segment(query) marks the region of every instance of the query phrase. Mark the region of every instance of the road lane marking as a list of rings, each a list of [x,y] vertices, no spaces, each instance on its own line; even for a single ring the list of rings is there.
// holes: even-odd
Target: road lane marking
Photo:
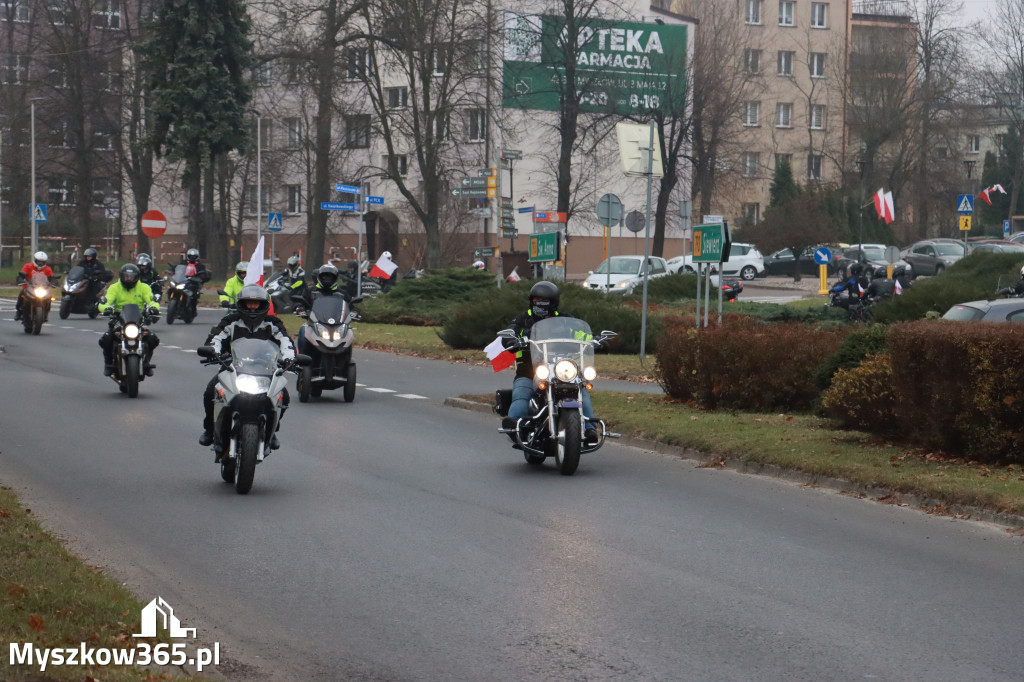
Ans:
[[[395,398],[396,397],[408,399],[427,399],[427,397],[415,394],[396,394]]]
[[[368,387],[365,389],[373,392],[386,393],[396,393],[396,391],[391,389],[376,387]]]

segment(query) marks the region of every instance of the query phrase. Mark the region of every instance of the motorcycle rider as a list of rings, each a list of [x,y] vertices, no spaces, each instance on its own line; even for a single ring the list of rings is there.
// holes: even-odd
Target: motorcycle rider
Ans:
[[[152,291],[149,285],[141,281],[141,273],[137,264],[127,263],[120,268],[118,281],[107,288],[105,300],[98,305],[101,314],[108,310],[119,311],[127,304],[136,304],[144,311],[159,311],[159,305],[153,297]],[[110,376],[113,371],[114,320],[111,319],[108,329],[98,342],[103,351],[104,363],[104,376]],[[143,360],[143,371],[147,377],[153,376],[152,356],[160,340],[154,332],[147,330],[146,345],[146,355]]]
[[[140,272],[140,276],[139,281],[150,286],[152,292],[155,300],[159,300],[160,295],[162,288],[162,279],[157,273],[153,267],[153,261],[151,256],[146,253],[139,253],[136,259],[136,264],[139,268]]]
[[[998,295],[1013,296],[1021,296],[1024,292],[1024,266],[1022,266],[1020,272],[1020,280],[1017,282],[1007,287],[1001,289],[996,292]]]
[[[293,343],[280,319],[270,313],[270,297],[266,290],[257,283],[243,286],[237,298],[236,310],[224,316],[218,325],[212,329],[204,344],[213,347],[217,355],[230,353],[232,340],[243,338],[254,338],[274,341],[280,347],[283,360],[295,359],[295,351]],[[203,431],[199,439],[200,445],[209,446],[214,440],[213,400],[218,378],[216,373],[208,384],[203,395],[204,416]],[[286,387],[282,394],[281,417],[291,401]],[[279,443],[275,432],[271,444],[271,449],[278,449]]]
[[[293,284],[305,278],[305,272],[301,265],[300,258],[295,254],[287,259],[286,266],[286,275]]]
[[[344,288],[343,293],[346,299],[350,301],[359,295],[359,276],[358,278],[359,264],[354,260],[349,260],[347,266],[347,271],[340,275],[344,281]]]
[[[849,277],[845,280],[838,282],[832,289],[833,292],[846,292],[847,296],[836,301],[839,307],[848,308],[854,301],[859,301],[861,297],[867,290],[869,283],[864,275],[864,266],[858,262],[852,264],[849,268]]]
[[[198,278],[199,282],[204,284],[209,281],[212,277],[205,265],[201,261],[198,249],[194,248],[189,248],[185,254],[186,276]]]
[[[899,265],[894,268],[893,273],[894,287],[895,293],[900,294],[911,287],[912,274],[906,265]],[[1022,268],[1022,281],[1024,281],[1024,268]],[[897,288],[896,284],[900,285]]]
[[[90,296],[96,296],[102,288],[103,283],[110,279],[107,275],[107,270],[104,266],[98,259],[97,250],[91,247],[84,250],[83,259],[79,261],[78,265],[84,268],[86,278],[88,279],[87,292]]]
[[[881,299],[890,298],[895,295],[895,281],[887,278],[885,268],[878,267],[875,271],[872,279],[867,288],[866,295],[869,299]]]
[[[48,255],[42,251],[37,251],[33,256],[33,260],[25,264],[19,272],[17,276],[17,283],[22,286],[16,303],[15,316],[16,321],[22,319],[22,310],[23,300],[26,294],[28,284],[32,281],[33,277],[38,274],[42,274],[46,276],[48,280],[52,282],[54,275],[52,268],[48,264]]]
[[[226,293],[219,295],[220,306],[227,308],[234,308],[239,292],[245,287],[244,282],[248,267],[248,262],[244,261],[240,261],[236,266],[235,271],[235,276],[231,278],[226,282],[223,290]]]
[[[520,419],[529,417],[529,404],[534,392],[533,386],[535,370],[526,342],[535,323],[540,320],[561,315],[559,310],[560,294],[558,287],[550,281],[539,281],[529,291],[529,309],[514,319],[510,325],[518,340],[503,339],[503,344],[506,348],[515,349],[516,363],[516,374],[513,383],[512,399],[507,417],[503,418],[502,427],[506,429],[516,428]],[[597,442],[597,430],[588,423],[593,417],[593,407],[588,391],[584,387],[581,392],[582,415],[586,421],[585,438],[587,442]]]
[[[314,276],[313,287],[305,290],[299,309],[299,312],[310,309],[314,300],[320,296],[340,294],[338,283],[340,274],[336,266],[331,263],[327,263],[314,271]]]

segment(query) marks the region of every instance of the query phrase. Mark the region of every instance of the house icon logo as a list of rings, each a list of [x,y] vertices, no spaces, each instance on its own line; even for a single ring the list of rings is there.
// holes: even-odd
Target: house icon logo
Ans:
[[[162,626],[168,633],[170,637],[178,637],[183,638],[196,636],[196,628],[182,628],[178,618],[174,615],[172,607],[164,600],[158,596],[141,610],[141,618],[142,632],[132,636],[137,637],[156,637],[158,626],[162,621]]]

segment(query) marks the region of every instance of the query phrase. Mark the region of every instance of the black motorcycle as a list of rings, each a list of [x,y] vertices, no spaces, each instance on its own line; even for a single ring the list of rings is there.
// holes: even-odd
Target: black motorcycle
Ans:
[[[311,364],[303,368],[298,377],[297,386],[300,402],[308,402],[311,396],[319,397],[323,390],[344,387],[343,396],[345,402],[352,402],[355,396],[357,368],[352,359],[352,349],[354,338],[352,324],[359,316],[350,306],[363,300],[359,296],[349,303],[342,295],[316,297],[309,313],[303,311],[298,314],[307,320],[300,333],[300,350],[311,358]]]
[[[167,317],[167,323],[172,324],[177,318],[188,324],[192,323],[197,314],[198,303],[202,287],[202,282],[198,277],[186,275],[186,264],[177,264],[168,280],[167,293],[168,304]]]
[[[159,313],[152,310],[143,311],[137,304],[125,304],[119,312],[109,308],[104,313],[112,317],[112,330],[115,342],[114,349],[114,363],[111,378],[118,386],[121,392],[135,399],[138,395],[139,383],[144,380],[143,363],[147,353],[147,343],[148,331],[145,327],[159,317]]]
[[[99,313],[98,307],[100,292],[104,284],[112,279],[114,273],[110,270],[105,270],[101,273],[94,275],[87,275],[84,266],[73,266],[64,280],[59,315],[60,319],[67,319],[70,314],[86,314],[91,318],[96,318]]]
[[[50,281],[44,274],[36,272],[33,276],[31,281],[23,285],[24,291],[24,296],[22,300],[21,317],[25,333],[39,336],[43,323],[47,320],[50,309],[52,298],[50,294]]]
[[[835,307],[845,309],[848,319],[855,322],[870,322],[874,320],[871,308],[877,299],[865,295],[861,296],[851,296],[845,288],[841,289],[833,288],[830,292],[827,307]]]
[[[270,296],[276,314],[287,314],[294,313],[297,308],[304,307],[304,302],[308,296],[308,288],[304,279],[296,281],[287,276],[287,272],[275,272],[266,280],[265,288]]]

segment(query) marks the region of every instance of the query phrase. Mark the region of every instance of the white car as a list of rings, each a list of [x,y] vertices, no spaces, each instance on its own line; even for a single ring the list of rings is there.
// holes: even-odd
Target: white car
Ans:
[[[612,257],[602,262],[595,270],[590,272],[583,284],[584,288],[602,291],[609,293],[626,295],[632,293],[637,286],[642,287],[644,255],[622,255]],[[649,257],[649,263],[648,280],[670,274],[668,265],[664,259],[659,257]]]
[[[728,258],[723,264],[724,276],[737,276],[747,282],[765,274],[764,260],[762,255],[754,245],[734,242],[731,246]],[[667,260],[670,271],[674,273],[695,273],[696,269],[692,263],[692,255],[687,254]]]

